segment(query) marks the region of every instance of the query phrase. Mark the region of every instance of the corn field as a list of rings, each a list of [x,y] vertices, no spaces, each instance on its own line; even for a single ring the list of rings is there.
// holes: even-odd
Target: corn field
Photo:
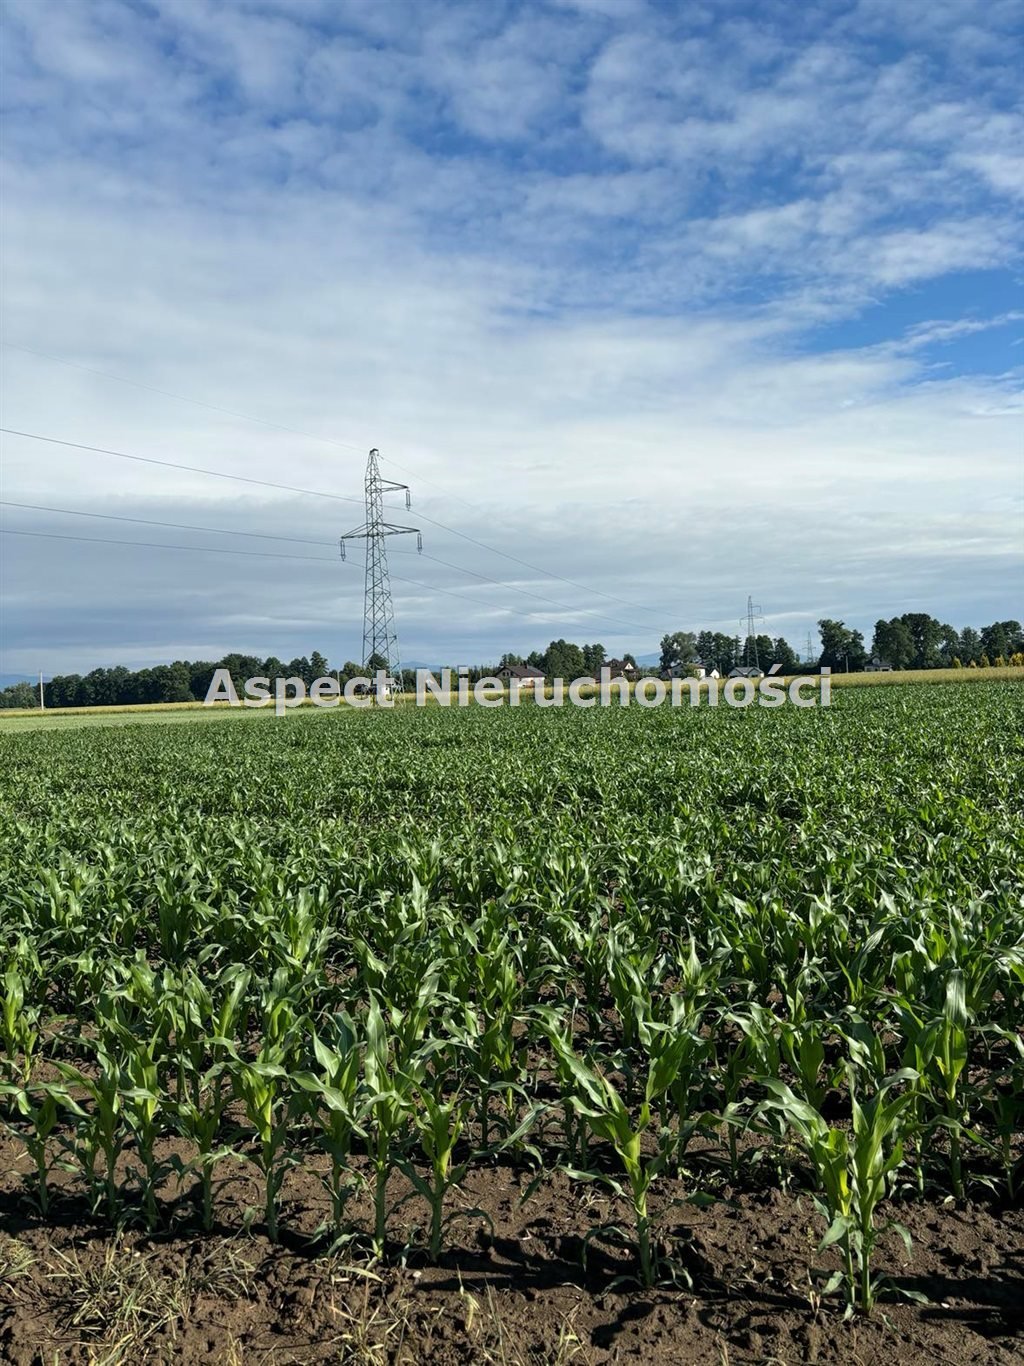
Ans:
[[[1024,1188],[1024,688],[997,683],[847,691],[817,711],[429,711],[297,713],[273,724],[222,723],[0,734],[0,1118],[16,1155],[21,1202],[53,1222],[76,1200],[109,1228],[209,1230],[236,1219],[279,1241],[295,1232],[288,1177],[303,1168],[323,1184],[314,1246],[360,1250],[380,1265],[412,1257],[430,1263],[485,1231],[490,1215],[464,1196],[474,1171],[501,1163],[517,1170],[524,1203],[555,1173],[608,1195],[613,1217],[588,1227],[579,1254],[644,1287],[690,1276],[674,1212],[768,1185],[801,1193],[814,1229],[806,1272],[827,1302],[860,1314],[893,1289],[876,1270],[878,1246],[901,1235],[901,1215],[911,1204],[982,1199],[1013,1206]]]

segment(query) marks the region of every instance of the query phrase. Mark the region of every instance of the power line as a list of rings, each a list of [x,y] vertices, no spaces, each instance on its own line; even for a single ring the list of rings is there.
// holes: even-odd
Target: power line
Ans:
[[[132,461],[165,467],[305,495],[352,503],[362,503],[359,498],[280,484],[270,481],[149,457],[73,442],[36,433],[0,427],[0,432],[20,437],[79,450],[103,454]]]
[[[94,367],[43,350],[9,342],[0,342],[4,348],[35,356],[100,377],[197,406],[341,449],[363,452],[364,447],[315,434],[257,416],[195,398]],[[402,465],[390,457],[380,457],[386,462],[426,483],[473,509],[473,504],[457,495],[452,494],[425,476]]]
[[[336,541],[293,537],[276,534],[251,532],[218,527],[208,527],[98,512],[63,508],[50,505],[38,505],[0,498],[0,505],[61,515],[69,515],[177,530],[181,529],[204,534],[238,536],[328,547],[335,547]],[[422,558],[491,585],[514,592],[544,603],[553,608],[572,613],[579,613],[579,608],[560,602],[505,581],[497,580],[469,568],[423,552]],[[601,615],[597,619],[618,626],[626,626],[631,629],[631,624]]]
[[[321,497],[332,500],[360,503],[360,499],[319,490],[312,490],[190,465],[90,445],[17,429],[0,427],[0,432],[24,438],[78,450],[103,454],[132,461],[197,473],[303,495]],[[603,594],[562,576],[550,574],[546,571],[506,552],[501,551],[436,520],[421,514],[422,519],[480,548],[491,551],[546,577],[557,579],[586,593],[604,597],[632,606],[626,601],[607,594]],[[441,564],[480,579],[550,604],[563,610],[576,612],[580,610],[544,597],[515,585],[505,583],[443,560],[436,560]],[[634,629],[635,624],[601,616],[599,620],[605,620],[619,627]],[[178,524],[152,522],[153,525],[166,525],[176,529],[207,530]],[[257,534],[227,531],[223,534]],[[45,509],[52,511],[68,511],[61,509]],[[105,514],[79,514],[101,516]],[[295,539],[274,537],[273,539]]]
[[[577,613],[580,609],[557,601],[510,583],[493,579],[488,576],[423,552],[422,558],[452,569],[472,576],[489,584],[508,589],[542,602],[560,610]],[[626,626],[630,630],[634,629],[634,624],[600,615],[597,619],[619,626]],[[400,553],[414,553],[412,552],[396,552]]]
[[[363,448],[314,434],[283,424],[197,399],[96,368],[47,352],[15,343],[1,342],[4,348],[44,358],[72,368],[167,397],[269,427],[277,430],[334,446],[361,452]]]
[[[52,506],[30,504],[0,498],[0,505],[44,512],[85,517],[173,529],[181,529],[210,534],[240,536],[250,538],[275,540],[303,544],[333,547],[336,542],[278,535],[269,533],[240,531],[232,529],[207,527],[120,515],[62,508]]]
[[[342,449],[358,451],[362,448],[232,409],[223,407],[85,365],[51,353],[17,344],[4,342],[4,347],[40,357],[102,377],[199,406]],[[643,613],[656,615],[656,611],[615,595],[606,593],[530,563],[436,520],[421,514],[421,519],[443,530],[467,540],[478,547],[506,558],[548,578],[558,580],[583,591],[621,604]],[[380,456],[381,460],[435,488],[447,497],[454,498],[473,510],[480,511],[479,507],[390,457]],[[339,499],[338,495],[325,495]],[[303,492],[307,490],[288,490]]]
[[[558,580],[594,596],[604,597],[609,600],[646,613],[657,614],[653,608],[641,608],[630,601],[592,588],[563,576],[544,569],[507,552],[501,550],[423,514],[418,514],[421,520],[427,522],[480,548],[499,555],[545,577]],[[631,623],[629,628],[633,629],[635,624]]]
[[[277,552],[264,552],[205,546],[186,546],[162,543],[131,541],[110,538],[84,537],[60,533],[36,532],[3,527],[0,534],[101,544],[120,545],[203,553],[216,553],[265,558],[300,560],[327,563],[336,562],[326,557],[294,555]]]
[[[328,564],[339,564],[338,559],[331,557],[292,555],[270,552],[247,551],[205,546],[182,546],[174,544],[124,540],[111,538],[85,537],[68,534],[25,531],[0,526],[0,535],[14,535],[33,538],[56,539],[88,544],[119,545],[140,548],[166,549],[196,553],[214,553],[240,555],[250,557],[286,559]],[[392,575],[393,580],[434,593],[438,593],[472,603],[480,607],[479,601],[465,593],[399,575]],[[503,606],[500,610],[516,616],[547,618],[548,614]]]

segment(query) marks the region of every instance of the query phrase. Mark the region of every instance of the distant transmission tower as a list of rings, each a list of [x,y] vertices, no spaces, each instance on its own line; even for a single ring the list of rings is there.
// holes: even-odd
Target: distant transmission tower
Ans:
[[[757,639],[755,633],[755,621],[763,623],[762,607],[753,605],[752,597],[748,594],[747,613],[747,657],[746,662],[748,667],[750,666],[749,651],[753,649],[753,666],[759,668],[759,663],[757,645]]]
[[[805,662],[809,663],[813,662],[812,659],[813,648],[812,643],[812,636],[810,631],[807,632],[806,643]]]
[[[379,469],[379,450],[373,447],[369,453],[365,479],[366,524],[345,533],[340,539],[341,558],[346,559],[346,541],[360,539],[366,540],[363,664],[367,671],[375,655],[383,661],[388,675],[401,685],[401,666],[388,568],[385,537],[399,534],[416,534],[418,551],[422,551],[422,534],[418,528],[392,524],[384,520],[384,492],[405,492],[407,509],[412,506],[409,486],[382,479]]]

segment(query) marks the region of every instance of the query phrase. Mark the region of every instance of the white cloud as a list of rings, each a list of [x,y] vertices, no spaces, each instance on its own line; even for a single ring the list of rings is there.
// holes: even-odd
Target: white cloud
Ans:
[[[959,373],[957,347],[1000,345],[1007,306],[944,307],[940,282],[953,272],[1014,267],[1021,239],[1009,202],[1020,188],[1007,137],[1016,126],[978,7],[948,0],[928,16],[929,40],[902,45],[889,6],[862,5],[861,28],[821,6],[790,31],[716,6],[669,24],[655,7],[591,0],[541,7],[426,6],[176,0],[145,12],[117,0],[65,1],[49,30],[36,4],[11,5],[12,104],[6,174],[5,334],[9,340],[357,447],[337,449],[12,351],[4,353],[7,426],[358,496],[366,446],[408,467],[429,553],[506,582],[504,589],[396,552],[396,593],[407,657],[493,652],[577,629],[621,648],[649,649],[663,630],[724,620],[756,582],[778,620],[811,623],[819,608],[859,621],[917,605],[945,617],[1012,615],[1015,536],[1021,531],[1018,382],[1008,353]],[[63,667],[242,648],[293,654],[319,645],[340,658],[358,651],[360,576],[329,566],[4,538],[7,669],[34,667],[41,647]],[[4,497],[140,517],[332,539],[361,516],[357,505],[305,499],[11,439],[5,447]],[[11,510],[9,526],[145,541],[159,532]],[[646,608],[637,613],[482,550],[427,519]],[[881,340],[835,334],[873,301],[881,315],[897,290],[903,302]],[[946,71],[931,37],[964,37],[967,70]],[[466,596],[455,599],[404,581],[413,578]]]

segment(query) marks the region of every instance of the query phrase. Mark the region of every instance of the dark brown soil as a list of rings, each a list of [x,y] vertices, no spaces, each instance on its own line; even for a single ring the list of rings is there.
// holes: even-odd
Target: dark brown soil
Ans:
[[[450,1206],[468,1213],[450,1228],[442,1265],[428,1266],[422,1254],[422,1205],[418,1197],[402,1205],[388,1223],[394,1246],[391,1266],[375,1266],[358,1242],[330,1251],[315,1231],[328,1210],[317,1158],[288,1174],[282,1193],[282,1243],[272,1247],[255,1217],[246,1231],[245,1210],[260,1201],[251,1167],[239,1164],[217,1205],[222,1224],[211,1234],[198,1234],[190,1192],[168,1192],[162,1206],[176,1231],[146,1236],[131,1219],[116,1237],[88,1214],[79,1188],[56,1172],[50,1217],[43,1221],[22,1191],[27,1164],[19,1144],[0,1142],[0,1360],[24,1366],[74,1366],[85,1362],[328,1363],[498,1363],[502,1366],[630,1361],[672,1362],[970,1363],[975,1366],[1024,1360],[1024,1211],[970,1203],[903,1203],[884,1212],[899,1218],[914,1240],[910,1257],[894,1233],[884,1236],[876,1267],[893,1282],[872,1316],[844,1318],[840,1299],[818,1297],[811,1272],[836,1265],[816,1248],[823,1228],[808,1195],[768,1188],[720,1189],[713,1205],[672,1204],[693,1193],[693,1185],[665,1180],[655,1210],[666,1283],[647,1293],[633,1283],[631,1253],[595,1239],[582,1262],[587,1230],[627,1215],[611,1192],[555,1174],[521,1204],[530,1176],[506,1164],[474,1170]],[[367,1208],[356,1201],[352,1220],[364,1226]],[[395,1180],[396,1202],[406,1188]]]

